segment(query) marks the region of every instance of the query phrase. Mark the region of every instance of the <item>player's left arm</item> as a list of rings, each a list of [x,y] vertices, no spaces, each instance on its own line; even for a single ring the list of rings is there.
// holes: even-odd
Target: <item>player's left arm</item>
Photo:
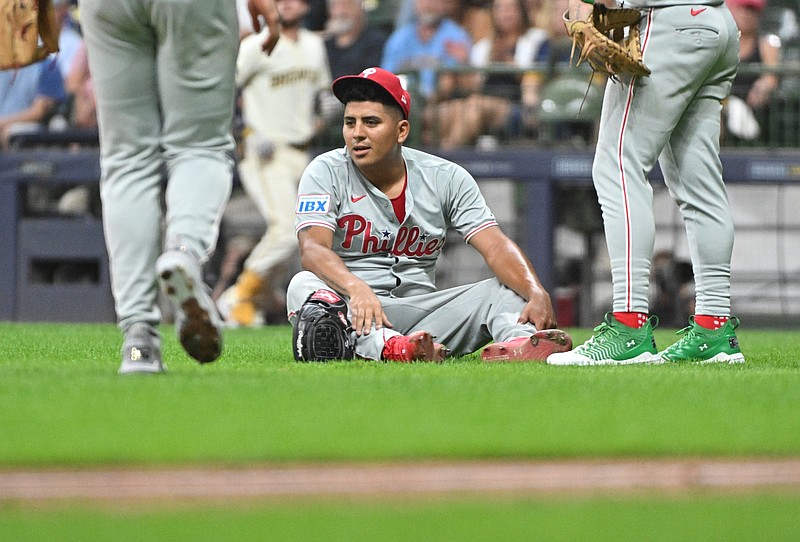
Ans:
[[[384,327],[392,328],[392,324],[384,312],[380,300],[368,284],[349,270],[343,260],[333,250],[333,231],[325,227],[317,226],[308,226],[298,231],[298,237],[302,267],[313,273],[337,292],[347,297],[352,325],[357,335],[368,335],[373,326],[377,329]]]
[[[518,323],[533,323],[537,329],[547,329],[556,328],[557,324],[550,296],[541,283],[532,264],[522,251],[520,247],[497,226],[493,226],[484,229],[471,237],[469,242],[482,256],[499,281],[528,301],[518,318]]]

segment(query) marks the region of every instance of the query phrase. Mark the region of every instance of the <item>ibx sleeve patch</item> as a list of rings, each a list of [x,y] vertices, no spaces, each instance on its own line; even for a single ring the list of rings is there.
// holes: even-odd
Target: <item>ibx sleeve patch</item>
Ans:
[[[297,214],[314,214],[327,213],[330,208],[331,194],[302,194],[298,196],[296,211]]]

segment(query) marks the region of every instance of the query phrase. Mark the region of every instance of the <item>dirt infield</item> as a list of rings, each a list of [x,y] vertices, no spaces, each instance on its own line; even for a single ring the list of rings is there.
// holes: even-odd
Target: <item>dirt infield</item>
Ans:
[[[63,500],[143,501],[157,499],[178,500],[342,496],[442,495],[450,493],[614,493],[635,490],[748,490],[772,488],[800,492],[800,459],[773,460],[765,459],[739,460],[665,459],[661,460],[628,460],[505,462],[496,461],[313,465],[291,466],[261,466],[237,468],[216,468],[52,470],[32,470],[0,471],[0,501],[45,502]]]

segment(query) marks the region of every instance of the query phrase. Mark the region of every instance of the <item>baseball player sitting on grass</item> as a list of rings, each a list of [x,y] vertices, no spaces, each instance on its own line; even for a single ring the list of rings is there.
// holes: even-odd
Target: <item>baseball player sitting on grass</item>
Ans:
[[[441,361],[446,355],[469,355],[493,340],[498,341],[482,349],[483,360],[544,361],[550,353],[570,350],[571,337],[558,329],[549,294],[545,291],[532,266],[517,244],[502,232],[472,176],[461,167],[447,160],[402,146],[409,135],[410,96],[395,74],[379,68],[368,68],[360,74],[340,77],[333,82],[333,93],[345,105],[343,127],[345,147],[321,154],[306,168],[299,185],[295,222],[303,270],[292,278],[287,291],[287,312],[295,330],[295,357],[302,360],[350,357],[392,361]],[[439,291],[434,283],[435,265],[444,248],[446,231],[452,227],[481,254],[496,277]],[[349,313],[338,316],[349,329],[342,349],[316,358],[312,353],[325,349],[326,333],[316,333],[313,349],[308,344],[316,331],[305,324],[309,305],[319,304],[349,306]]]

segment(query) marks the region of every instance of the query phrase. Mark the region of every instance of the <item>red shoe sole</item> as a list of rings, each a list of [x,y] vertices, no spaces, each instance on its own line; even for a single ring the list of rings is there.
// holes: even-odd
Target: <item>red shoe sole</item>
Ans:
[[[408,363],[418,361],[434,361],[435,349],[432,335],[425,331],[417,331],[407,335],[408,347],[404,353],[400,354],[396,354],[386,360],[402,363]]]
[[[539,330],[530,337],[523,337],[504,342],[490,344],[483,349],[481,355],[482,361],[526,361],[545,362],[548,356],[552,353],[568,351],[572,349],[572,338],[565,332],[557,329]]]

